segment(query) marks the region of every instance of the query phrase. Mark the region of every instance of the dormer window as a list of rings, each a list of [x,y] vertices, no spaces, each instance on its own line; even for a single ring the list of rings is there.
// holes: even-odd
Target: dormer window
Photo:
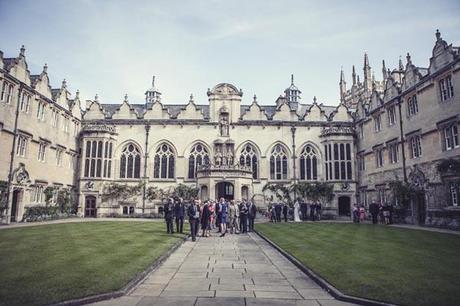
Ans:
[[[439,85],[440,95],[441,101],[445,101],[453,97],[454,96],[454,92],[451,75],[448,76],[444,78],[439,81]]]
[[[388,113],[388,120],[389,126],[391,126],[395,124],[396,120],[396,113],[395,106],[393,105],[389,107],[387,111]]]
[[[381,115],[379,114],[374,116],[374,122],[375,132],[377,132],[381,131]]]

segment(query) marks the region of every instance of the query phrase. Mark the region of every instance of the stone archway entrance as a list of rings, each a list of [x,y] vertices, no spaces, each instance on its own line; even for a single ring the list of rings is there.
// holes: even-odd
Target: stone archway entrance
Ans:
[[[217,183],[215,188],[216,194],[216,199],[224,198],[228,200],[233,200],[234,198],[234,186],[232,183],[226,182],[219,182],[221,183]]]
[[[12,194],[12,198],[11,215],[10,222],[17,222],[18,220],[18,212],[22,199],[22,190],[16,189],[15,189]]]
[[[338,202],[339,216],[351,216],[350,210],[350,197],[348,196],[341,196],[338,198]]]
[[[85,199],[85,217],[96,217],[97,215],[96,201],[96,197],[92,196],[86,196]]]

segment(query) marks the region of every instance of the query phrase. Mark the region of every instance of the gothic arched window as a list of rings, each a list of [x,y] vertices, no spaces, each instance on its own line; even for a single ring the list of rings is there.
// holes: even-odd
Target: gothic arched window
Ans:
[[[129,143],[123,148],[120,159],[120,178],[140,178],[140,163],[141,157],[139,149],[133,144]]]
[[[209,153],[207,149],[201,144],[197,144],[191,149],[190,153],[188,167],[188,178],[192,179],[197,177],[196,176],[196,171],[198,166],[201,165],[205,165],[209,164]]]
[[[154,178],[170,179],[174,178],[175,160],[174,153],[172,149],[168,144],[165,143],[160,145],[155,154],[154,159]]]
[[[274,146],[271,152],[270,161],[270,178],[273,180],[286,180],[288,171],[288,155],[286,149],[282,145],[278,144]]]
[[[310,145],[306,145],[302,150],[300,156],[299,155],[300,163],[300,180],[317,180],[317,154],[315,149]]]
[[[257,154],[255,149],[252,145],[248,144],[246,145],[245,145],[241,151],[240,158],[240,165],[243,165],[251,168],[252,172],[253,179],[257,179],[258,177],[258,159]]]

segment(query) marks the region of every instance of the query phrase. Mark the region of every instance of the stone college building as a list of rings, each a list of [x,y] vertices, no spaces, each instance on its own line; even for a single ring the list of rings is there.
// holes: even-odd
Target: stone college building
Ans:
[[[332,217],[348,217],[353,204],[368,205],[372,200],[398,204],[390,186],[392,180],[406,181],[418,191],[411,202],[411,222],[441,226],[459,227],[460,209],[458,205],[460,170],[458,164],[460,149],[458,130],[460,107],[460,48],[449,45],[437,31],[435,43],[427,68],[419,67],[412,63],[410,56],[394,70],[387,70],[383,61],[381,82],[376,80],[365,54],[362,83],[353,66],[353,84],[349,89],[342,70],[339,87],[341,100],[336,106],[323,105],[315,98],[309,103],[301,103],[301,93],[292,76],[290,84],[272,105],[259,104],[256,96],[243,100],[243,91],[233,84],[221,83],[207,90],[208,101],[195,101],[192,95],[187,103],[173,104],[163,100],[154,80],[145,94],[145,101],[130,101],[127,95],[123,101],[112,104],[100,103],[97,96],[92,100],[80,101],[78,90],[73,96],[67,89],[66,81],[57,89],[50,87],[46,64],[40,74],[32,75],[28,69],[24,46],[17,57],[8,58],[0,51],[0,176],[3,203],[3,222],[21,222],[26,207],[44,206],[48,187],[53,187],[54,193],[48,204],[56,200],[58,190],[68,190],[78,207],[78,215],[87,217],[158,212],[158,201],[146,199],[145,194],[124,198],[107,200],[102,192],[112,183],[167,189],[182,184],[198,188],[198,197],[203,200],[224,197],[232,199],[252,199],[260,206],[269,204],[262,188],[268,183],[291,184],[295,182],[325,182],[333,184],[335,197],[323,209],[323,214]]]

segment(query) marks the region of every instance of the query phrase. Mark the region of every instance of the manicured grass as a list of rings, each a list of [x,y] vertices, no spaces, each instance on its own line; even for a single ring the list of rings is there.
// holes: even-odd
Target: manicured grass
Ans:
[[[116,290],[121,288],[184,236],[176,234],[166,235],[164,222],[112,221],[110,222],[92,222],[59,224],[7,229],[0,230],[0,305],[42,305]]]
[[[269,224],[256,224],[256,229],[284,249],[346,294],[406,305],[458,305],[460,298],[460,236],[417,230],[392,228],[378,225],[309,223]]]

